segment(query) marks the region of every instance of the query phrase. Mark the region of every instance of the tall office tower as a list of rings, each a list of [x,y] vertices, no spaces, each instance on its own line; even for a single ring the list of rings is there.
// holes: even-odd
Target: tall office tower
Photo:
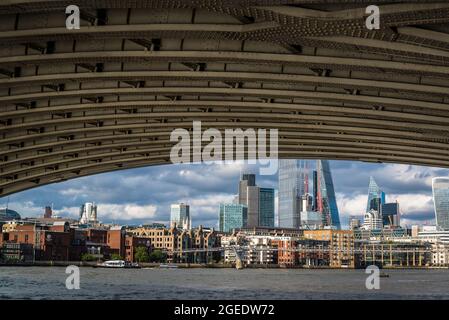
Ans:
[[[436,225],[439,230],[449,230],[449,177],[436,177],[432,179],[432,184],[434,207],[435,213]]]
[[[259,221],[258,225],[262,227],[274,227],[275,212],[274,208],[275,204],[275,193],[274,189],[270,188],[260,188],[259,199]]]
[[[247,227],[257,227],[259,223],[259,196],[260,194],[259,187],[256,186],[255,181],[255,174],[243,174],[241,179],[239,183],[239,204],[245,205],[247,208]]]
[[[190,229],[190,209],[189,205],[182,203],[178,203],[180,204],[172,204],[171,207],[170,222],[170,226],[173,227],[175,223],[177,227],[180,228],[186,229]]]
[[[312,210],[314,211],[318,211],[318,174],[316,170],[314,170],[313,173],[313,203]]]
[[[385,194],[380,188],[377,184],[373,177],[371,175],[370,180],[368,194],[368,199],[367,203],[366,212],[368,212],[372,209],[377,210],[373,208],[372,207],[372,200],[375,199],[380,199],[380,206],[385,203],[386,203],[385,198]]]
[[[45,207],[44,218],[52,218],[52,208],[50,206],[47,206]]]
[[[247,185],[250,186],[256,186],[255,182],[256,180],[255,174],[244,173],[243,175],[242,173],[242,181],[247,181]]]
[[[323,226],[331,226],[339,229],[341,228],[338,208],[336,200],[332,176],[328,160],[317,160],[318,182],[319,185],[318,190],[318,210],[322,215]]]
[[[279,171],[278,212],[278,226],[288,228],[300,228],[300,219],[302,196],[306,193],[305,191],[307,184],[305,181],[307,175],[305,163],[305,160],[298,160],[284,159],[279,161]]]
[[[97,216],[97,205],[94,203],[87,202],[80,207],[80,221],[78,221],[82,224],[93,224],[98,223]]]
[[[248,187],[252,187],[256,186],[255,183],[255,175],[253,174],[243,174],[240,181],[239,182],[238,199],[238,203],[246,205],[247,201],[247,197]]]
[[[397,202],[393,203],[387,203],[382,205],[381,207],[381,211],[383,222],[383,226],[398,227],[400,226],[400,209],[399,204],[400,203]]]
[[[242,228],[247,226],[247,207],[241,204],[220,204],[219,221],[219,230],[223,232],[230,232],[234,229]]]

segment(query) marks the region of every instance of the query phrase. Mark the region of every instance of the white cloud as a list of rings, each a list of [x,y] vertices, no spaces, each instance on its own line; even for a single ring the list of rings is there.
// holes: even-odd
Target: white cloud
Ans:
[[[339,207],[339,212],[341,217],[356,216],[363,216],[366,210],[367,195],[357,195],[354,197],[339,193],[336,194],[338,209]]]
[[[54,214],[60,217],[75,219],[78,219],[79,217],[79,212],[80,208],[78,207],[64,207],[62,208],[57,210],[53,210]]]
[[[432,196],[428,195],[416,194],[403,194],[399,195],[390,195],[390,199],[395,199],[399,202],[402,213],[404,218],[406,217],[411,218],[416,215],[424,212],[433,213],[434,209]]]
[[[98,216],[99,220],[105,219],[112,220],[122,220],[145,219],[150,219],[154,217],[157,210],[156,206],[152,205],[123,204],[98,204]]]

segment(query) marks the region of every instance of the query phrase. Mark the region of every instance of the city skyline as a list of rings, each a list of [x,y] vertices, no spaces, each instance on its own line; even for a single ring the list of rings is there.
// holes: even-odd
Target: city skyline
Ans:
[[[218,203],[231,203],[238,191],[236,187],[242,171],[256,171],[254,166],[248,166],[240,162],[232,165],[183,165],[142,168],[98,175],[43,187],[12,195],[9,200],[9,207],[25,216],[41,216],[46,205],[53,203],[56,214],[66,217],[75,218],[79,215],[79,207],[83,202],[95,201],[98,205],[99,221],[132,224],[146,223],[151,221],[168,223],[171,203],[184,202],[191,205],[193,227],[201,224],[218,228]],[[349,216],[354,215],[362,216],[367,199],[367,188],[370,176],[374,176],[376,180],[388,194],[388,202],[399,201],[404,215],[402,221],[406,224],[420,224],[426,221],[432,223],[434,216],[432,196],[431,179],[437,176],[449,176],[449,169],[390,164],[374,164],[345,161],[330,161],[341,219],[342,227],[347,226]],[[257,176],[258,186],[278,189],[277,175],[271,176]],[[4,196],[0,201],[0,207],[4,207],[8,199]],[[130,192],[120,192],[124,188]],[[274,209],[277,211],[277,202]]]

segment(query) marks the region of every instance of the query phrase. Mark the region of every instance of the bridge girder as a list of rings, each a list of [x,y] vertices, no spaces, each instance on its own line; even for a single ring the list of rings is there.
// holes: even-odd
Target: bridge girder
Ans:
[[[64,0],[8,0],[0,2],[0,197],[38,186],[102,172],[170,163],[170,133],[175,128],[192,129],[192,121],[202,121],[202,128],[279,129],[279,158],[320,158],[386,162],[449,167],[449,4],[435,1],[376,1],[381,10],[381,29],[370,31],[365,27],[365,9],[372,1],[357,0],[331,3],[323,0],[221,0],[212,2],[204,0],[178,1],[122,0],[77,1],[84,17],[80,30],[66,30],[65,25],[65,7],[74,3]]]

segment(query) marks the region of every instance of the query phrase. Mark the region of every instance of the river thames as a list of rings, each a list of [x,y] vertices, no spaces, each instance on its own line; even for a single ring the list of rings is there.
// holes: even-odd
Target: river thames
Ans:
[[[366,275],[363,270],[315,270],[293,269],[246,269],[242,270],[226,269],[110,269],[80,268],[80,290],[67,290],[65,284],[67,275],[64,267],[0,267],[0,299],[175,299],[278,299],[282,300],[293,299],[449,299],[449,270],[385,270],[391,277],[380,279],[380,290],[367,290],[365,286]]]

